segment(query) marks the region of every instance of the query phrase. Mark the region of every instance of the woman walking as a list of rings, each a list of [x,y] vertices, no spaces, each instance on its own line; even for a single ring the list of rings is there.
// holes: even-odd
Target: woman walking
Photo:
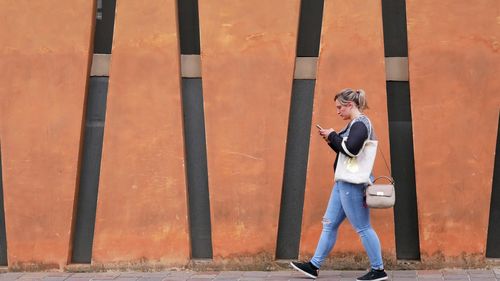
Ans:
[[[292,262],[291,266],[295,269],[314,279],[318,277],[318,271],[325,259],[333,248],[336,242],[338,227],[347,218],[360,237],[371,264],[370,272],[356,279],[360,281],[369,280],[375,281],[388,279],[387,275],[384,270],[380,242],[370,223],[369,208],[365,205],[364,193],[366,184],[355,184],[338,180],[334,185],[323,220],[323,229],[313,258],[308,262]],[[350,121],[346,127],[338,133],[332,129],[324,129],[320,128],[319,133],[337,154],[334,165],[334,170],[337,166],[338,154],[343,153],[349,156],[356,155],[360,152],[366,140],[375,140],[375,135],[369,119],[362,111],[367,108],[366,93],[362,90],[344,89],[335,95],[336,110],[338,115],[344,120]]]

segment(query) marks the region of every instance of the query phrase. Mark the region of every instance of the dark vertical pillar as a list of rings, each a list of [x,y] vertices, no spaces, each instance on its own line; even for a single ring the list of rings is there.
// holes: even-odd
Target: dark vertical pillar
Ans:
[[[210,215],[210,207],[208,183],[207,155],[206,148],[203,100],[202,87],[202,82],[200,78],[182,78],[182,84],[183,98],[182,96],[184,125],[186,165],[186,170],[188,187],[189,205],[189,215],[191,242],[191,252],[192,258],[212,258],[211,222]]]
[[[298,257],[300,242],[301,226],[306,179],[310,134],[312,117],[313,101],[313,96],[315,85],[315,80],[293,80],[292,96],[288,129],[288,135],[286,149],[285,166],[278,231],[277,247],[277,251],[276,255],[278,259],[295,259]]]
[[[74,234],[72,258],[72,263],[91,263],[97,200],[103,139],[107,92],[108,86],[108,77],[91,77],[87,99],[87,103],[85,127],[83,150],[81,164],[79,188],[77,203],[76,221],[74,230]]]
[[[180,46],[181,50],[181,54],[186,55],[200,55],[200,40],[199,25],[198,0],[178,0],[179,30]]]
[[[101,77],[90,75],[86,106],[84,133],[84,137],[81,160],[80,170],[79,185],[73,236],[73,247],[71,261],[73,263],[90,263],[92,258],[92,252],[98,191],[101,160],[103,141],[107,94],[108,90],[108,74]],[[115,14],[116,0],[97,0],[96,11],[96,25],[94,35],[94,54],[111,54]]]
[[[115,18],[115,14],[116,0],[97,0],[96,17],[96,21],[94,37],[94,54],[111,54],[112,43],[113,37],[113,33]]]
[[[389,128],[392,174],[396,182],[396,187],[397,201],[394,209],[396,249],[397,258],[407,260],[420,260],[418,219],[416,189],[415,178],[414,159],[410,102],[409,86],[408,82],[402,81],[387,81],[387,88],[388,109],[389,117]]]
[[[420,260],[417,200],[416,192],[412,125],[409,80],[404,81],[386,81],[389,119],[389,127],[392,174],[396,182],[397,201],[394,210],[396,249],[397,259]],[[384,37],[385,58],[397,57],[407,60],[408,54],[406,20],[405,0],[382,0],[382,6]]]
[[[6,235],[5,218],[4,206],[3,189],[2,166],[1,152],[0,154],[0,266],[8,266],[7,251]]]
[[[384,41],[385,57],[408,57],[407,37],[406,16],[406,9],[405,0],[382,0],[383,31],[384,35]]]
[[[184,129],[184,134],[185,150],[189,221],[191,248],[191,257],[194,259],[211,259],[213,256],[212,245],[209,191],[208,180],[207,155],[206,147],[203,100],[202,81],[202,77],[182,77],[182,98]],[[178,0],[179,31],[181,55],[191,55],[192,60],[199,62],[200,48],[198,5],[198,0]]]
[[[498,127],[495,159],[493,181],[491,197],[490,212],[487,239],[486,253],[486,257],[491,258],[500,258],[500,115]]]
[[[297,57],[319,57],[319,52],[320,42],[323,12],[324,0],[302,0],[301,2],[299,24],[299,29],[297,41]]]
[[[290,109],[283,181],[277,240],[276,259],[297,259],[299,251],[301,228],[308,159],[310,133],[311,127],[315,79],[294,79],[293,83],[291,105]],[[297,45],[297,57],[318,57],[319,53],[320,40],[324,0],[302,0],[301,4]]]

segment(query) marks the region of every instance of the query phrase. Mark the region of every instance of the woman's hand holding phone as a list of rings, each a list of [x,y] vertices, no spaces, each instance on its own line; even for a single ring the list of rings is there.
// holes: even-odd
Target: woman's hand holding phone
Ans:
[[[330,133],[334,132],[334,130],[332,128],[328,129],[324,129],[319,125],[318,124],[315,126],[319,129],[319,133],[328,143],[328,137]]]

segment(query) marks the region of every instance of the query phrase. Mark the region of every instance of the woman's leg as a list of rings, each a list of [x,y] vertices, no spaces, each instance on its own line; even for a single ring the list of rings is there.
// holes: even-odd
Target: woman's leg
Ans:
[[[340,198],[345,213],[348,219],[359,235],[369,258],[372,268],[377,269],[384,269],[381,251],[381,247],[379,239],[377,235],[371,226],[370,219],[369,208],[365,205],[364,196],[364,185],[354,184],[344,182],[340,182],[336,185],[339,187]]]
[[[338,184],[336,183],[333,189],[329,200],[327,209],[323,218],[323,229],[315,252],[314,256],[311,260],[311,263],[318,268],[320,268],[323,262],[330,252],[335,244],[337,236],[337,232],[338,228],[346,216],[342,207],[339,191]]]

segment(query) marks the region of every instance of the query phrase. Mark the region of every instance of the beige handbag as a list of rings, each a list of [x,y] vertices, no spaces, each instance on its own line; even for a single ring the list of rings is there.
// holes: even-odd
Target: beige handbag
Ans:
[[[371,208],[390,208],[394,206],[395,202],[395,196],[394,181],[391,177],[381,176],[374,180],[372,184],[368,185],[365,192],[367,206]],[[390,184],[375,184],[376,180],[383,178],[389,180]]]

